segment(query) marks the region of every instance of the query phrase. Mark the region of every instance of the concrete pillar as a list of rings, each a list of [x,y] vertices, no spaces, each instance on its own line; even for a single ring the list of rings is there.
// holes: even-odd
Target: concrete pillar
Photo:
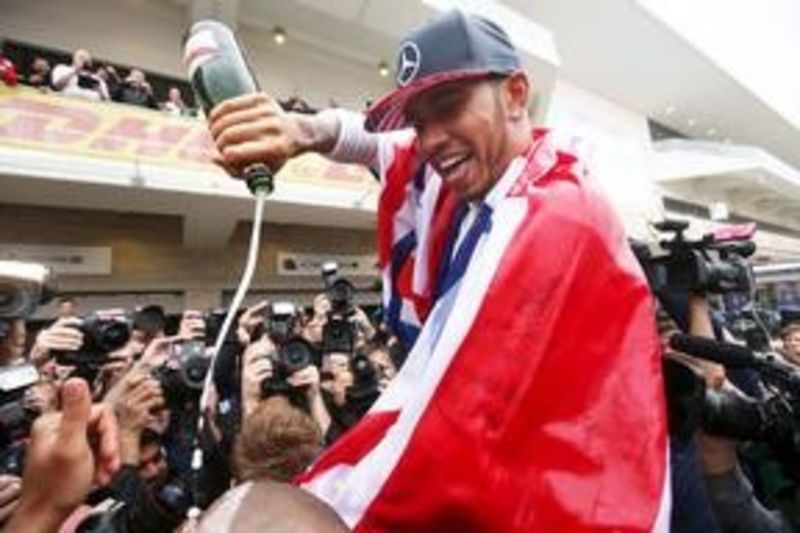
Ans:
[[[184,309],[201,310],[213,309],[220,306],[222,291],[215,289],[186,289],[184,296]]]

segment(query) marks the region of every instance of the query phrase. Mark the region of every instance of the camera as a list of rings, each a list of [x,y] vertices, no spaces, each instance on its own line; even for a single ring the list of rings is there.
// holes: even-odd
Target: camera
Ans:
[[[348,404],[359,417],[365,414],[380,395],[378,374],[370,359],[365,354],[357,353],[351,357],[349,362],[350,370],[353,376],[353,383],[351,387],[347,389],[346,396]]]
[[[338,272],[338,265],[334,262],[328,262],[323,265],[322,270],[322,276],[328,298],[331,304],[331,313],[346,316],[352,314],[354,307],[353,303],[356,290],[354,285],[346,278],[337,276]]]
[[[327,320],[322,333],[323,353],[339,353],[352,354],[354,349],[356,334],[352,323],[349,319],[353,314],[355,309],[353,302],[355,291],[354,285],[344,278],[337,277],[338,268],[335,262],[324,263],[322,270],[322,276],[328,298],[331,304],[331,309],[328,313]]]
[[[0,446],[3,450],[0,454],[0,473],[10,474],[21,476],[25,447],[24,440],[28,437],[35,415],[25,407],[24,397],[27,390],[38,382],[39,375],[34,365],[25,364],[0,368]]]
[[[206,343],[201,340],[192,340],[173,344],[170,356],[164,364],[151,372],[153,376],[161,386],[166,404],[172,407],[181,406],[184,402],[197,400],[202,392],[207,374],[210,367],[210,359],[206,354]]]
[[[105,363],[109,354],[125,346],[131,337],[131,326],[127,317],[104,318],[94,313],[81,318],[81,323],[77,328],[83,333],[84,339],[81,348],[75,352],[55,351],[53,353],[59,365],[73,366],[88,370],[95,370]]]
[[[277,350],[271,357],[273,369],[272,376],[262,381],[261,386],[262,397],[267,398],[274,395],[285,395],[291,400],[296,398],[300,393],[286,381],[290,375],[315,364],[316,359],[313,347],[306,341],[299,337],[291,337],[282,344],[278,346]]]
[[[0,341],[8,335],[11,325],[9,319],[26,317],[32,314],[39,305],[47,302],[52,297],[53,293],[50,287],[51,280],[50,271],[42,265],[15,261],[0,261]]]
[[[658,243],[666,253],[659,255],[652,255],[649,249],[641,244],[632,245],[633,250],[645,270],[649,282],[654,291],[658,292],[667,289],[682,291],[703,291],[718,294],[723,294],[735,292],[751,293],[754,286],[754,278],[752,269],[746,259],[755,252],[756,246],[747,236],[735,235],[722,240],[709,233],[698,240],[688,240],[684,234],[689,225],[686,221],[666,220],[652,225],[660,232],[673,235],[671,239],[663,239]]]
[[[203,319],[205,323],[205,342],[207,346],[214,346],[221,330],[228,312],[226,308],[207,310],[203,315]],[[226,336],[224,343],[238,343],[236,335],[236,321],[235,319]],[[244,312],[244,308],[236,311],[235,316],[236,319]]]
[[[286,342],[295,335],[297,321],[296,307],[290,302],[275,302],[271,306],[264,324],[264,331],[275,345],[279,346]]]

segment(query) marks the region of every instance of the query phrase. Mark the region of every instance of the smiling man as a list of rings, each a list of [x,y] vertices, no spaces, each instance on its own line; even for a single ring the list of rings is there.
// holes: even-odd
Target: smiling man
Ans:
[[[411,348],[407,362],[364,419],[316,461],[299,483],[331,505],[349,526],[361,531],[401,530],[428,531],[665,531],[669,512],[665,415],[660,370],[660,353],[647,284],[628,247],[621,225],[573,155],[556,149],[548,132],[533,128],[527,112],[532,88],[508,35],[493,22],[455,10],[442,15],[409,34],[399,48],[395,89],[371,108],[365,116],[334,109],[311,116],[284,113],[269,95],[250,95],[223,103],[210,114],[210,128],[220,153],[217,161],[235,176],[250,163],[264,162],[276,171],[287,159],[306,152],[319,152],[335,160],[368,165],[382,178],[378,217],[379,259],[383,270],[385,318]]]

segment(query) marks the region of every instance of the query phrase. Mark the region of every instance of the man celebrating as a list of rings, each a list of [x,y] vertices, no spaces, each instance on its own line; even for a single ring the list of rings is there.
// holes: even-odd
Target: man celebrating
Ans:
[[[516,52],[504,31],[489,20],[451,10],[411,33],[400,46],[395,90],[372,107],[365,117],[336,109],[313,115],[286,114],[267,94],[249,95],[220,104],[210,115],[210,128],[220,154],[217,161],[235,176],[247,165],[262,161],[276,171],[287,159],[312,150],[341,162],[358,162],[372,167],[382,178],[378,220],[379,256],[384,278],[385,313],[392,328],[412,346],[407,362],[364,419],[327,451],[298,482],[331,505],[349,526],[361,531],[397,530],[468,531],[665,531],[669,512],[665,415],[660,373],[660,355],[648,289],[614,213],[589,182],[574,155],[557,150],[548,132],[531,128],[527,110],[531,89]]]

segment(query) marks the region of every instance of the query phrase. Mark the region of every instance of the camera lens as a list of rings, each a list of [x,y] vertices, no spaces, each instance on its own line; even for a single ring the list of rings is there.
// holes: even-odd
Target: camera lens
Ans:
[[[97,330],[96,339],[98,347],[105,352],[110,352],[119,349],[127,343],[130,337],[130,331],[127,324],[123,322],[113,321],[99,324]]]
[[[283,363],[287,368],[289,374],[306,367],[312,364],[312,357],[311,350],[305,341],[298,339],[294,339],[287,342],[281,347],[280,354]]]

